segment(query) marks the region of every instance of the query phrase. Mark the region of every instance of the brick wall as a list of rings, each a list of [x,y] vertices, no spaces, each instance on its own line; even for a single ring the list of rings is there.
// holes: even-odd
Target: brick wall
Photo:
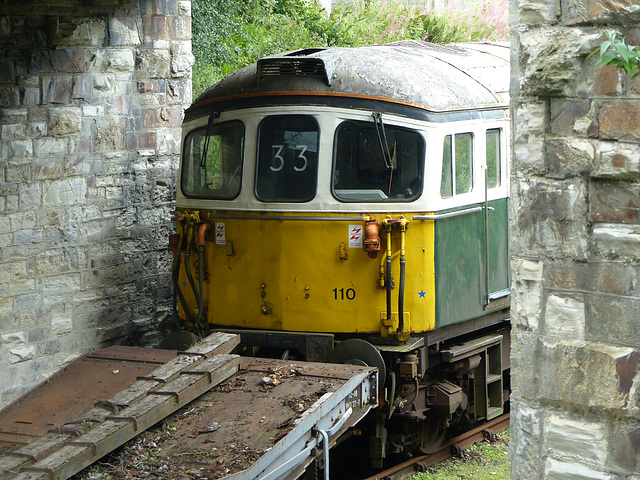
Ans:
[[[640,81],[618,73],[614,68],[595,67],[595,57],[586,58],[605,38],[601,29],[615,27],[633,44],[640,43],[636,2],[607,2],[599,0],[511,0],[513,152],[511,222],[510,229],[513,279],[512,290],[512,418],[511,455],[513,479],[587,479],[640,480],[640,373]]]
[[[5,1],[0,4],[0,368],[2,375],[0,405],[7,403],[78,354],[116,342],[149,343],[156,339],[157,325],[171,309],[170,256],[166,247],[171,226],[182,113],[191,100],[191,21],[189,0],[118,0],[88,2],[80,0]]]

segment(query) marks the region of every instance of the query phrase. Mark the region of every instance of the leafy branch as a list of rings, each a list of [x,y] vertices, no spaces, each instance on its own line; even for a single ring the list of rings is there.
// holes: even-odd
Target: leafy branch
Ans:
[[[596,63],[602,66],[612,66],[621,72],[625,72],[633,78],[637,77],[640,73],[640,48],[638,45],[632,46],[627,45],[624,38],[618,32],[610,30],[605,32],[609,38],[601,44],[600,48],[595,50],[589,57],[599,52],[599,58]]]

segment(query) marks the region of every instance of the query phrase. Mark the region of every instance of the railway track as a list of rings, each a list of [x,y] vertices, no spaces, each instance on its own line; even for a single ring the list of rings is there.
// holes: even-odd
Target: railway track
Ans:
[[[401,480],[414,473],[424,472],[428,468],[453,456],[477,442],[486,438],[492,439],[495,434],[509,427],[509,412],[498,417],[452,439],[444,444],[432,454],[415,457],[388,469],[367,478],[364,480]]]

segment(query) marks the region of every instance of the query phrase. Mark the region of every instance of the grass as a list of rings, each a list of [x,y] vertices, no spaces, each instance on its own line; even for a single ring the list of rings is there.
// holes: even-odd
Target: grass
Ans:
[[[428,472],[416,474],[410,480],[457,480],[464,479],[485,480],[510,479],[510,466],[508,458],[508,445],[510,437],[510,429],[499,433],[497,442],[490,443],[485,441],[476,444],[464,451],[461,457],[453,458],[431,467]]]

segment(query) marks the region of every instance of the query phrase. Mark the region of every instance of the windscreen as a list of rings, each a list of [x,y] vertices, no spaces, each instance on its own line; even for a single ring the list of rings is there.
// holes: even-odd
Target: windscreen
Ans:
[[[266,202],[306,202],[311,200],[315,197],[317,184],[318,150],[319,128],[315,119],[311,116],[295,115],[265,117],[259,126],[258,139],[258,151],[256,185],[256,194],[259,199]]]
[[[338,127],[335,139],[333,185],[333,192],[337,199],[347,202],[406,202],[416,200],[422,192],[425,148],[423,138],[419,133],[406,128],[382,125],[375,126],[372,122],[345,121]]]
[[[241,122],[236,121],[214,124],[193,130],[186,137],[184,143],[181,176],[181,188],[184,195],[188,197],[216,199],[234,199],[239,193],[241,188],[244,142],[244,128]]]

